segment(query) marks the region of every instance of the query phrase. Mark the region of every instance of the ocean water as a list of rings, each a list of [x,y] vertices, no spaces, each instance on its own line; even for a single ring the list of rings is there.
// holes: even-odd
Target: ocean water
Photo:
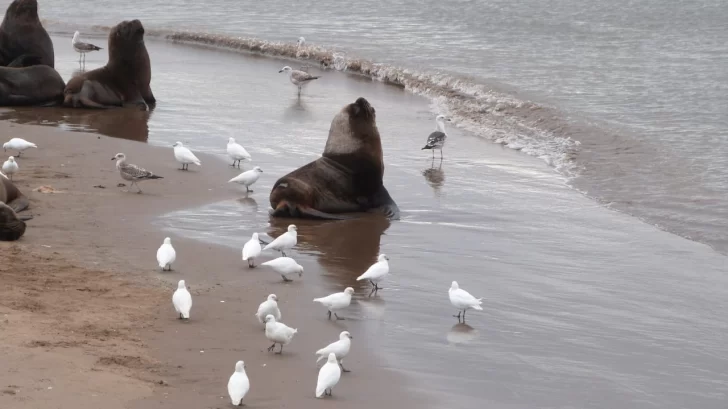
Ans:
[[[344,105],[364,95],[376,109],[385,153],[385,183],[402,210],[402,220],[334,223],[300,222],[301,245],[296,257],[317,267],[306,279],[305,291],[337,290],[348,284],[382,252],[389,254],[393,274],[377,297],[367,298],[366,285],[358,284],[351,326],[387,366],[411,380],[411,392],[431,394],[433,407],[546,408],[724,408],[728,386],[726,267],[727,138],[725,88],[726,9],[718,2],[625,1],[617,3],[458,1],[445,3],[233,2],[95,2],[93,6],[62,1],[41,5],[41,13],[54,37],[59,72],[67,79],[79,68],[70,46],[70,33],[80,27],[91,42],[103,43],[104,28],[124,18],[140,17],[149,30],[148,46],[153,66],[153,89],[160,103],[152,113],[22,109],[3,112],[0,117],[169,145],[179,139],[198,151],[222,155],[228,136],[242,141],[266,173],[247,198],[231,187],[231,200],[166,215],[157,222],[161,229],[239,249],[253,230],[278,235],[290,221],[269,220],[268,189],[279,176],[319,156],[333,115]],[[305,89],[301,100],[278,68],[299,63],[269,57],[293,57],[301,54],[322,78]],[[483,300],[484,312],[469,312],[467,325],[457,325],[446,294],[452,280]],[[435,111],[453,116],[443,162],[419,150],[434,124]],[[105,64],[102,52],[87,56],[88,69]],[[302,34],[311,46],[298,51],[292,43]]]

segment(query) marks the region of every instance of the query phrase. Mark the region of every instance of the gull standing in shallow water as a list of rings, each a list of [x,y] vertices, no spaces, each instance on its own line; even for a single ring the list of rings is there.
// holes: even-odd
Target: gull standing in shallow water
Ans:
[[[339,382],[341,374],[341,370],[336,358],[336,356],[333,352],[328,355],[327,363],[320,369],[317,382],[316,393],[316,397],[319,398],[326,394],[327,396],[331,396],[333,387]]]
[[[171,244],[171,240],[168,236],[167,238],[165,238],[163,243],[160,247],[157,252],[157,260],[160,268],[164,271],[172,271],[172,264],[176,259],[176,252]]]
[[[229,379],[228,386],[228,391],[231,401],[234,406],[243,406],[242,402],[245,396],[248,392],[250,388],[250,382],[245,370],[245,365],[243,360],[236,362],[235,371]]]
[[[275,316],[268,314],[265,319],[266,323],[265,334],[268,340],[275,342],[268,349],[269,352],[274,350],[276,343],[281,345],[280,351],[275,354],[282,354],[283,345],[289,344],[298,330],[276,321]]]
[[[299,70],[294,70],[289,66],[285,66],[278,72],[281,73],[286,72],[288,75],[290,80],[294,85],[298,87],[298,92],[299,98],[301,93],[302,87],[312,81],[321,78],[318,76],[314,76],[306,72]]]
[[[345,318],[340,318],[335,312],[349,306],[351,302],[352,296],[354,294],[354,290],[352,287],[348,287],[342,292],[336,293],[329,295],[325,297],[317,298],[313,299],[314,302],[317,302],[327,307],[328,309],[328,319],[331,319],[332,312],[337,320],[342,320]]]
[[[233,178],[228,181],[228,183],[236,183],[242,185],[246,187],[246,193],[254,191],[248,187],[256,182],[259,178],[261,173],[263,173],[262,169],[258,166],[255,166],[252,170],[246,171]]]
[[[244,245],[242,252],[242,261],[248,261],[249,268],[255,268],[255,258],[259,257],[261,253],[261,247],[259,239],[257,232],[253,232],[251,239]]]
[[[126,163],[126,156],[122,153],[118,153],[110,160],[116,160],[116,166],[120,173],[122,179],[132,182],[130,187],[136,185],[138,189],[138,193],[142,193],[142,191],[136,183],[145,180],[162,179],[163,177],[155,175],[152,173],[136,165]]]
[[[382,288],[378,287],[378,283],[386,277],[389,273],[389,267],[388,262],[389,258],[384,254],[380,254],[378,257],[378,261],[367,269],[363,274],[356,279],[358,281],[364,280],[368,280],[374,287],[372,292],[375,292]]]
[[[273,250],[280,251],[285,258],[285,250],[293,248],[297,243],[297,227],[292,224],[288,226],[287,232],[279,236],[274,240],[270,243],[265,246],[263,250],[271,249]]]
[[[251,156],[244,147],[235,141],[236,138],[230,137],[228,142],[227,149],[227,154],[233,161],[231,166],[235,167],[236,161],[238,169],[240,166],[240,162],[243,160],[252,160]]]
[[[445,130],[445,121],[452,121],[443,115],[438,115],[436,118],[436,125],[437,129],[429,135],[426,145],[421,149],[423,150],[428,149],[432,150],[432,154],[434,159],[434,150],[439,148],[441,155],[441,160],[443,156],[442,152],[447,136]]]
[[[188,170],[189,164],[196,164],[197,166],[201,166],[200,160],[186,147],[181,142],[177,142],[173,145],[174,151],[174,156],[177,161],[182,164],[182,168],[179,170]]]
[[[327,358],[330,353],[334,353],[343,372],[351,372],[343,367],[343,359],[349,354],[351,346],[351,341],[353,338],[347,330],[340,333],[339,340],[328,345],[314,353],[318,356],[317,363]]]
[[[477,299],[465,290],[461,289],[456,281],[453,281],[449,290],[449,297],[451,304],[459,310],[458,315],[454,316],[460,321],[461,312],[462,314],[462,322],[465,323],[465,313],[468,309],[483,310],[481,306],[482,302],[482,298]]]
[[[80,34],[78,30],[74,34],[72,41],[72,45],[75,51],[79,53],[79,64],[81,64],[81,59],[83,56],[83,64],[85,64],[85,54],[88,52],[101,50],[102,48],[90,43],[82,42],[80,39]]]
[[[192,299],[190,294],[183,279],[178,282],[178,288],[174,293],[172,299],[175,310],[179,315],[179,319],[189,320],[192,303]]]
[[[12,138],[7,142],[2,145],[5,152],[9,149],[18,151],[16,157],[20,157],[23,151],[30,148],[37,148],[36,144],[25,140],[21,138]]]

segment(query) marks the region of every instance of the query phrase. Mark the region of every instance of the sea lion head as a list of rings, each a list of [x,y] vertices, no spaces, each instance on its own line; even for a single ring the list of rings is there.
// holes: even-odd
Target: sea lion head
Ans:
[[[39,20],[38,13],[38,5],[37,0],[14,0],[7,9],[6,14],[6,19],[10,17],[17,19],[21,18],[25,20]]]
[[[109,34],[108,46],[110,59],[113,57],[121,57],[125,59],[134,59],[139,48],[140,44],[144,45],[144,36],[145,30],[139,19],[128,21],[122,21],[112,28]]]
[[[365,98],[361,97],[354,102],[343,107],[332,121],[327,142],[322,156],[331,157],[355,154],[368,156],[380,163],[382,159],[382,152],[381,141],[376,122],[376,111]]]
[[[18,219],[17,215],[14,210],[4,203],[0,201],[0,241],[14,241],[19,239],[24,234],[26,227],[26,225],[24,221]]]

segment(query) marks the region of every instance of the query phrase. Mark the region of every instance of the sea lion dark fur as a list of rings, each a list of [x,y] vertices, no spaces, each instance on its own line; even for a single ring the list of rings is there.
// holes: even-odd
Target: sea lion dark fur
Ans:
[[[154,104],[156,100],[150,88],[151,76],[151,66],[149,56],[144,43],[144,28],[139,20],[119,22],[109,33],[108,50],[109,59],[106,66],[78,75],[71,79],[64,90],[64,105],[71,107],[98,108],[109,108],[123,106],[137,106],[147,109],[147,104]]]
[[[312,218],[335,219],[346,218],[335,214],[354,212],[379,211],[391,218],[399,218],[399,209],[383,185],[384,166],[381,140],[376,124],[376,115],[375,110],[366,99],[360,97],[355,102],[344,107],[333,119],[324,151],[322,157],[296,170],[281,178],[275,183],[270,195],[273,216],[306,217]]]
[[[26,217],[18,216],[17,212],[24,210],[28,207],[29,203],[28,199],[17,189],[13,183],[0,174],[0,241],[12,241],[17,240],[25,233],[26,225],[24,221],[32,217]]]
[[[54,51],[52,42],[48,34],[42,25],[38,16],[38,5],[37,0],[14,0],[8,7],[0,28],[0,66],[17,67],[25,67],[35,65],[46,65],[54,68]]]
[[[44,65],[35,65],[35,66],[19,68],[4,67],[0,67],[0,106],[45,105],[52,105],[59,104],[63,99],[63,95],[65,84],[61,76],[54,68]]]

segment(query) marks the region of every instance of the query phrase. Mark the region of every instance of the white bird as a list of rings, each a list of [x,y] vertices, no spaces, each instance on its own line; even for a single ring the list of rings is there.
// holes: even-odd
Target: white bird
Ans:
[[[250,388],[250,382],[245,370],[245,365],[243,360],[236,362],[235,371],[230,377],[228,384],[228,392],[233,406],[243,406],[242,402],[245,396],[248,392]]]
[[[260,323],[265,325],[265,319],[268,315],[272,315],[277,321],[281,321],[281,313],[277,303],[277,296],[274,294],[269,294],[266,300],[260,304],[257,311],[255,315],[258,319]]]
[[[11,182],[13,178],[13,174],[17,173],[19,171],[19,167],[13,156],[10,156],[7,161],[4,162],[2,166],[2,170],[5,174],[9,176]]]
[[[265,246],[263,250],[271,249],[281,252],[283,256],[286,256],[285,250],[293,248],[297,243],[297,227],[292,224],[288,226],[287,232],[279,236],[274,240],[270,243]]]
[[[442,160],[442,149],[444,146],[447,136],[445,130],[445,121],[452,121],[443,115],[438,115],[436,118],[436,130],[429,135],[425,146],[422,150],[428,149],[432,150],[433,160],[434,158],[434,150],[439,148],[441,155]]]
[[[80,34],[78,30],[74,34],[72,41],[72,45],[75,51],[79,53],[79,64],[81,64],[81,57],[83,57],[83,62],[85,65],[85,54],[88,52],[101,50],[102,48],[90,43],[82,42],[80,39]]]
[[[261,247],[259,239],[257,232],[253,232],[251,239],[244,245],[242,252],[242,261],[248,261],[249,268],[255,268],[255,259],[261,255]]]
[[[227,146],[227,153],[233,161],[232,165],[234,168],[236,161],[238,164],[238,169],[240,166],[240,162],[243,160],[252,160],[251,156],[244,147],[235,141],[236,138],[230,137]]]
[[[328,318],[331,319],[332,312],[337,320],[345,319],[339,317],[335,312],[349,306],[351,302],[352,296],[354,294],[354,290],[352,287],[348,287],[342,292],[335,293],[329,295],[325,297],[317,298],[313,299],[314,302],[317,302],[327,307],[328,309]]]
[[[189,164],[196,164],[197,166],[201,166],[200,160],[187,148],[179,141],[173,145],[174,149],[174,156],[177,161],[182,164],[181,170],[188,170]]]
[[[172,271],[172,264],[176,259],[176,252],[171,244],[171,240],[168,236],[167,238],[165,238],[163,243],[160,247],[157,252],[157,259],[159,266],[164,271]]]
[[[3,147],[6,152],[9,149],[18,151],[17,157],[20,157],[22,152],[30,148],[37,148],[37,145],[21,138],[12,138],[7,142],[3,144]]]
[[[477,299],[465,290],[461,289],[456,281],[453,281],[449,290],[449,297],[451,304],[459,310],[458,315],[454,316],[460,321],[461,312],[462,314],[462,322],[465,322],[465,313],[468,309],[483,310],[481,306],[482,302],[482,298]]]
[[[252,170],[248,170],[229,180],[228,183],[232,182],[237,183],[246,187],[246,192],[254,192],[248,187],[256,182],[259,178],[261,173],[263,173],[262,169],[258,166],[255,166]]]
[[[131,186],[137,185],[138,191],[137,193],[143,193],[137,183],[144,180],[162,179],[163,177],[154,174],[136,165],[126,163],[126,156],[122,153],[118,153],[110,159],[116,160],[116,166],[120,173],[121,178],[128,181],[131,181]]]
[[[277,322],[274,316],[269,314],[265,318],[266,323],[265,334],[268,340],[272,341],[274,343],[268,349],[269,352],[274,350],[276,344],[280,344],[281,348],[277,354],[282,354],[283,345],[289,344],[297,332],[297,329],[292,328],[280,322]]]
[[[190,311],[192,304],[192,299],[190,294],[183,279],[178,282],[178,288],[174,293],[172,299],[174,307],[179,316],[180,319],[189,319],[190,315]]]
[[[300,36],[297,41],[297,45],[299,48],[305,45],[305,38],[302,36]]]
[[[319,398],[326,394],[327,396],[331,396],[333,387],[339,382],[341,375],[341,369],[337,361],[336,355],[333,352],[328,355],[328,359],[325,365],[323,365],[319,372],[316,390],[316,397]]]
[[[384,254],[380,254],[378,257],[378,261],[372,265],[360,276],[355,280],[359,281],[364,280],[368,280],[374,287],[373,292],[378,290],[381,288],[377,285],[381,281],[389,274],[389,266],[388,262],[389,258]]]
[[[351,372],[343,367],[343,358],[349,354],[351,346],[351,341],[353,338],[347,330],[340,333],[339,340],[328,345],[314,353],[318,356],[317,363],[327,358],[330,353],[334,353],[343,372]]]
[[[280,74],[284,72],[288,74],[290,80],[294,85],[298,87],[298,95],[300,96],[301,91],[303,86],[311,82],[311,81],[321,78],[318,76],[314,76],[307,72],[299,70],[294,70],[289,66],[284,66],[279,72]]]
[[[261,264],[263,266],[268,266],[281,275],[284,281],[293,281],[287,277],[294,274],[298,274],[300,278],[304,271],[303,267],[300,265],[292,258],[283,256],[272,260],[270,260]]]

